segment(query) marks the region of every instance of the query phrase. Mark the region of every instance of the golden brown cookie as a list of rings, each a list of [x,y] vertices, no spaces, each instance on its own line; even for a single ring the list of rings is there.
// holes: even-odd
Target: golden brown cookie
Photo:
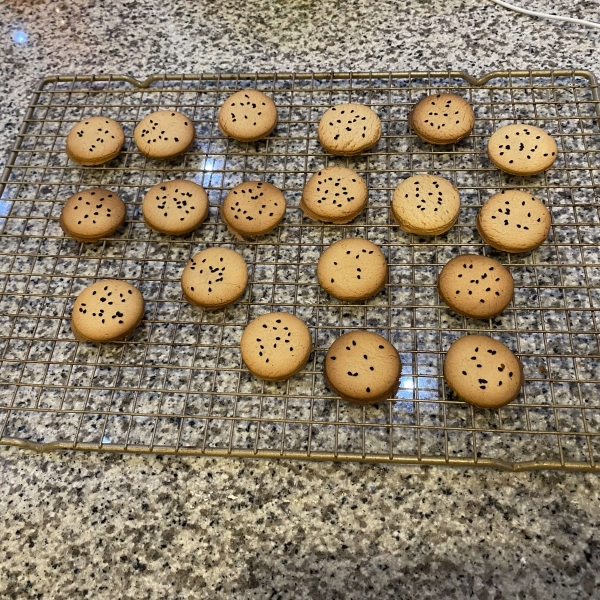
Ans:
[[[144,315],[144,299],[137,288],[124,281],[116,280],[104,280],[93,284],[84,289],[78,296],[73,307],[72,315],[71,328],[75,337],[81,341],[102,342],[110,342],[124,339],[138,327]]]
[[[195,137],[195,129],[192,120],[180,112],[169,110],[162,110],[150,114],[143,118],[136,127],[134,133],[134,140],[140,152],[150,158],[163,159],[168,159],[176,157],[186,152],[193,142]]]
[[[278,111],[272,99],[263,93],[256,90],[242,90],[228,97],[221,107],[218,117],[218,125],[220,130],[224,135],[242,142],[253,142],[266,138],[275,127],[278,121]]]
[[[220,309],[233,303],[243,295],[247,284],[248,275],[246,262],[241,255],[231,249],[216,247],[212,247],[199,252],[188,262],[183,271],[181,282],[183,292],[185,297],[190,303],[205,309]]]
[[[467,335],[456,340],[450,347],[446,356],[443,369],[445,381],[458,397],[468,403],[480,408],[491,409],[499,408],[509,403],[517,397],[524,382],[523,368],[521,362],[504,344],[489,337],[481,335]]]
[[[231,189],[227,195],[221,208],[221,215],[229,231],[241,241],[245,237],[256,237],[272,231],[281,221],[285,214],[286,202],[281,190],[269,183],[260,181],[248,181],[240,184]]]
[[[253,320],[244,330],[240,343],[242,360],[253,375],[267,381],[283,381],[300,371],[306,364],[312,349],[312,339],[309,329],[302,320],[290,314],[283,312],[276,312],[263,315]]]
[[[394,220],[404,231],[426,236],[439,235],[449,230],[455,223],[459,216],[460,204],[459,191],[447,180],[440,177],[424,174],[409,177],[398,185],[394,193],[391,210]]]
[[[402,364],[397,349],[380,335],[366,331],[354,331],[343,335],[333,342],[326,355],[324,373],[327,383],[332,390],[345,400],[362,405],[371,404],[394,397],[399,388]]]
[[[116,157],[120,152],[125,140],[124,132],[120,124],[114,120],[107,117],[95,116],[79,121],[70,131],[66,139],[66,153],[71,160],[79,164],[90,166],[106,163]]]
[[[108,190],[100,188],[91,188],[76,193],[68,199],[60,215],[59,223],[62,229],[67,235],[80,242],[92,242],[110,236],[125,222],[126,212],[125,204],[117,194]]]
[[[384,286],[388,279],[388,266],[384,255],[378,246],[364,239],[358,238],[348,238],[336,242],[327,248],[320,256],[317,268],[317,276],[320,284],[327,293],[340,300],[353,301],[364,300],[377,294]]]
[[[381,122],[377,114],[370,107],[360,104],[351,103],[342,104],[329,108],[321,118],[318,129],[318,135],[321,145],[332,154],[346,156],[357,155],[373,147],[379,140],[381,136]]]
[[[500,314],[508,305],[512,298],[514,290],[514,282],[510,271],[494,259],[480,255],[467,254],[456,257],[447,263],[443,268],[438,279],[438,291],[441,298],[456,312],[465,316],[477,319],[488,319]]]
[[[198,228],[204,221],[208,215],[209,207],[208,197],[203,187],[189,180],[176,179],[171,181],[163,182],[152,187],[145,195],[142,204],[142,212],[145,223],[149,228],[161,233],[172,235],[184,235]]]
[[[511,124],[498,129],[490,138],[487,149],[488,157],[498,169],[514,175],[529,176],[543,172],[550,168],[556,159],[558,149],[555,140],[544,130],[535,126],[520,124]]]
[[[485,242],[496,249],[511,253],[528,252],[538,247],[545,241],[551,226],[551,217],[549,211],[541,201],[530,194],[519,190],[504,190],[490,198],[479,211],[476,222],[478,231]]]
[[[472,107],[466,100],[454,94],[443,93],[427,96],[420,100],[408,116],[409,125],[421,139],[432,144],[450,144],[458,142],[469,135],[473,128],[475,119]]]
[[[368,191],[365,181],[354,171],[343,167],[331,166],[320,170],[310,178],[303,190],[300,206],[306,216],[314,220],[338,224],[348,223],[358,216],[366,206],[368,197]]]

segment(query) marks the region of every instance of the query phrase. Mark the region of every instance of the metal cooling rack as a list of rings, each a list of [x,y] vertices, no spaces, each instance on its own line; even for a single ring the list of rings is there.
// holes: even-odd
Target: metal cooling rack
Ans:
[[[600,368],[598,308],[600,304],[600,213],[595,181],[600,169],[599,99],[594,75],[584,71],[493,72],[478,80],[459,72],[431,73],[196,75],[152,77],[142,83],[126,76],[47,76],[37,88],[0,184],[0,443],[41,451],[62,449],[323,460],[368,461],[424,465],[487,466],[516,470],[543,468],[598,470],[600,431]],[[400,350],[403,362],[401,388],[395,400],[358,408],[336,398],[325,387],[321,371],[326,350],[333,340],[346,331],[365,327],[383,334]],[[454,399],[441,378],[444,353],[455,338],[478,331],[507,343],[524,363],[526,382],[519,399],[497,411],[478,410]],[[240,361],[239,338],[250,319],[274,309],[296,313],[311,327],[315,348],[305,369],[286,383],[264,383],[250,376]],[[465,252],[486,253],[509,267],[515,279],[515,300],[500,317],[487,321],[468,320],[453,313],[437,298],[436,275],[448,259]],[[125,278],[140,288],[148,302],[145,320],[130,341],[98,346],[75,341],[68,322],[74,298],[88,283],[107,277]],[[483,244],[474,227],[478,207],[500,188],[520,187],[543,199],[552,212],[553,224],[547,243],[529,255],[508,256]],[[345,236],[362,236],[381,245],[390,263],[390,282],[378,296],[362,304],[345,304],[325,295],[316,282],[316,262],[324,247]],[[389,207],[394,187],[405,177],[425,170],[448,178],[460,189],[462,206],[458,223],[448,234],[430,240],[407,234],[390,222]],[[203,247],[214,244],[237,248],[249,263],[249,286],[239,304],[217,312],[204,312],[183,301],[179,281],[184,262]],[[326,164],[344,164],[364,175],[370,189],[369,209],[347,226],[322,225],[303,218],[298,203],[307,177]],[[181,239],[149,232],[141,221],[140,202],[149,186],[172,177],[191,178],[207,187],[211,204],[209,220],[197,231]],[[281,227],[254,242],[236,243],[219,219],[217,209],[228,189],[243,180],[264,179],[283,189],[290,205]],[[485,156],[487,138],[497,127],[517,121],[542,126],[555,137],[561,152],[548,173],[525,179],[502,174]],[[127,224],[111,238],[95,244],[80,244],[63,236],[57,221],[65,198],[87,186],[105,186],[117,192],[129,206]],[[383,135],[378,145],[367,154],[345,160],[325,155],[317,140],[318,119],[330,104],[351,101],[370,104],[382,119]],[[408,130],[406,116],[413,104],[427,93],[448,90],[464,96],[473,104],[477,120],[472,136],[452,147],[434,147],[419,140]],[[256,87],[274,96],[281,121],[268,141],[244,145],[222,137],[215,125],[219,105],[235,90]],[[134,125],[151,110],[175,107],[195,120],[198,136],[190,152],[173,162],[152,162],[137,152],[131,138]],[[106,166],[84,169],[67,160],[65,135],[78,119],[101,113],[122,122],[127,138],[123,154]]]

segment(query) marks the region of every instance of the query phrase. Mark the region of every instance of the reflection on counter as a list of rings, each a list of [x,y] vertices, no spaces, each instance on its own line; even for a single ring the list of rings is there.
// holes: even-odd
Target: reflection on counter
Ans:
[[[25,31],[21,30],[15,30],[12,35],[12,39],[15,43],[20,44],[24,44],[26,43],[28,39],[28,35]]]

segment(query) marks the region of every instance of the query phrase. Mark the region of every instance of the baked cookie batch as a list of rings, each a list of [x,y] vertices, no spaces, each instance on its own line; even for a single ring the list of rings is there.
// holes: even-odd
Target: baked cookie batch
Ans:
[[[402,366],[399,352],[386,339],[368,330],[345,333],[331,344],[324,361],[324,377],[331,391],[356,404],[371,404],[394,397],[398,390]],[[517,398],[524,381],[522,363],[505,345],[485,335],[467,335],[456,340],[449,348],[444,364],[444,378],[456,397],[481,408],[496,409]],[[305,367],[313,347],[311,333],[304,322],[289,313],[275,312],[260,316],[247,325],[240,340],[241,357],[252,375],[267,381],[285,381]],[[438,276],[438,296],[456,313],[474,319],[490,319],[500,314],[512,300],[515,283],[509,270],[493,258],[468,253],[449,260]],[[106,342],[122,340],[132,333],[144,318],[144,299],[137,288],[121,280],[104,280],[88,286],[78,295],[73,308],[71,326],[74,336],[81,341]],[[509,189],[493,195],[479,210],[476,223],[480,236],[489,246],[510,253],[530,252],[545,241],[552,223],[549,211],[539,199],[524,191]],[[388,283],[388,264],[379,246],[361,238],[346,238],[332,244],[320,256],[317,267],[318,284],[332,297],[344,301],[363,301],[377,294]],[[437,236],[448,232],[458,220],[460,208],[459,190],[441,176],[423,173],[406,178],[395,188],[389,218],[405,232],[421,236]],[[189,303],[206,310],[219,310],[236,302],[244,294],[248,280],[248,266],[238,251],[212,246],[194,255],[183,268],[181,283],[183,296]],[[331,165],[311,175],[304,188],[299,206],[308,219],[335,224],[348,224],[364,210],[369,200],[366,180],[349,168]],[[205,188],[191,181],[178,179],[159,183],[148,190],[142,202],[142,215],[148,228],[167,235],[185,235],[200,227],[208,215],[209,203]],[[267,234],[280,224],[287,208],[283,191],[264,181],[246,181],[230,189],[220,208],[220,215],[230,233],[241,241]],[[546,131],[530,125],[514,124],[499,128],[489,139],[487,153],[493,165],[511,175],[530,176],[550,169],[558,153],[556,142]],[[80,242],[94,242],[113,234],[126,220],[126,206],[115,193],[99,187],[77,192],[66,201],[59,221],[64,233]],[[381,119],[370,107],[353,102],[330,107],[320,118],[317,138],[328,153],[351,157],[371,149],[381,138]],[[476,121],[472,106],[464,99],[446,92],[423,97],[408,115],[409,126],[423,141],[436,145],[454,144],[470,135]],[[258,90],[242,90],[228,97],[219,110],[218,127],[222,134],[244,143],[265,139],[278,124],[278,111],[272,99]],[[170,159],[185,153],[195,141],[194,122],[179,111],[161,110],[145,116],[135,128],[133,139],[140,152],[151,159]],[[98,115],[78,122],[66,137],[66,153],[73,162],[88,166],[103,164],[117,157],[126,139],[119,122]]]

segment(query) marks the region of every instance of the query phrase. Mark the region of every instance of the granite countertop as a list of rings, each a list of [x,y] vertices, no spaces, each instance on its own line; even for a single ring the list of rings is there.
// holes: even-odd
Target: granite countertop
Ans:
[[[595,475],[557,472],[504,473],[490,470],[392,467],[372,465],[109,455],[78,453],[36,454],[15,449],[0,448],[0,598],[324,598],[600,598],[600,482]],[[600,32],[516,15],[484,0],[332,1],[285,0],[231,2],[77,0],[31,3],[9,0],[0,5],[0,167],[4,163],[28,104],[31,89],[42,76],[59,73],[125,73],[141,78],[158,73],[293,71],[464,70],[473,75],[502,68],[596,68]],[[578,2],[578,17],[600,21],[600,6],[595,2]],[[571,1],[557,0],[551,6],[557,14],[571,14]],[[547,11],[546,1],[532,0],[526,7]]]

